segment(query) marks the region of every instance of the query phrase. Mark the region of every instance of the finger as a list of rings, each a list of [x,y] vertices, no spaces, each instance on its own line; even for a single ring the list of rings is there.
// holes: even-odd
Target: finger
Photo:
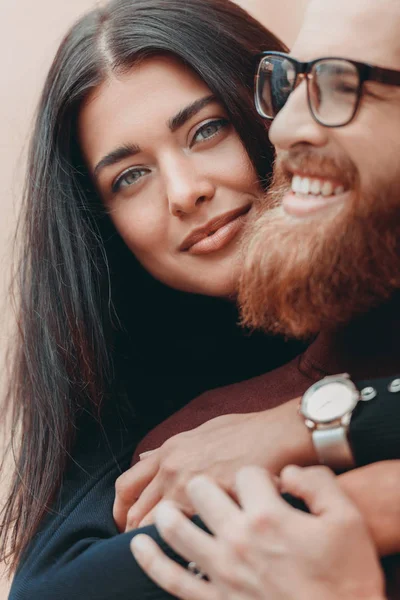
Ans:
[[[166,556],[155,542],[148,536],[141,534],[133,538],[131,542],[131,550],[137,562],[147,575],[151,579],[159,586],[174,596],[182,600],[217,600],[217,595],[214,587],[211,583],[198,579],[178,564],[173,561]]]
[[[160,503],[157,503],[153,509],[142,519],[138,525],[138,529],[155,523],[155,515],[158,507]],[[176,507],[177,506],[181,512],[187,516],[193,516],[195,512],[193,508],[188,502],[183,505],[180,501],[178,504],[175,500]],[[169,499],[167,493],[164,497],[165,500]]]
[[[159,504],[158,502],[153,509],[139,522],[137,528],[142,528],[147,526],[152,525],[155,523],[155,512]]]
[[[241,513],[240,509],[231,497],[209,478],[203,475],[199,475],[192,479],[187,486],[187,493],[191,501],[196,512],[198,512],[210,530],[216,533],[220,532],[223,525],[232,520],[240,519]]]
[[[126,531],[129,531],[138,527],[139,523],[146,517],[162,498],[162,490],[160,478],[156,476],[142,493],[138,499],[128,511],[126,527]]]
[[[318,516],[328,513],[334,513],[341,512],[350,507],[350,502],[340,487],[333,472],[326,467],[320,466],[304,468],[292,466],[285,467],[281,474],[282,485],[287,492],[303,500],[306,504],[313,515]]]
[[[156,455],[134,466],[129,469],[118,478],[115,483],[116,493],[113,509],[113,516],[119,530],[123,532],[126,526],[127,514],[130,508],[135,502],[142,492],[156,476],[159,466],[159,461]]]
[[[263,514],[267,508],[269,512],[273,511],[280,515],[286,509],[286,505],[277,489],[277,484],[274,477],[269,474],[266,470],[256,466],[248,466],[239,470],[236,477],[236,489],[238,498],[241,505],[249,514]]]
[[[217,554],[217,544],[215,539],[210,535],[206,533],[189,520],[177,507],[172,501],[162,501],[158,507],[155,516],[155,524],[162,538],[180,555],[188,561],[194,561],[203,571],[208,572],[210,563],[211,565]]]

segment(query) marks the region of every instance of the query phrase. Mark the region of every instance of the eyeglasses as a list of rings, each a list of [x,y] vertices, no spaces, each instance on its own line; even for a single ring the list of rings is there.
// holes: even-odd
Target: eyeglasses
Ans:
[[[359,108],[364,81],[373,81],[389,85],[400,86],[400,71],[386,69],[346,59],[333,57],[322,58],[309,62],[300,62],[284,53],[276,52],[265,52],[257,57],[259,62],[256,74],[255,87],[255,100],[257,111],[263,118],[271,120],[275,118],[299,83],[305,79],[307,83],[307,95],[309,108],[314,119],[320,124],[327,127],[341,127],[350,123],[354,118]]]

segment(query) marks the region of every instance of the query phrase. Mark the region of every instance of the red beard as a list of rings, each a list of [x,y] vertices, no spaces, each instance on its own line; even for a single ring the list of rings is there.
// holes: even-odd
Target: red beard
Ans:
[[[280,200],[290,187],[291,175],[280,160],[276,166],[273,182],[265,200],[249,223],[243,238],[243,267],[240,281],[238,298],[244,325],[269,332],[298,337],[308,337],[324,329],[331,329],[348,322],[354,317],[387,300],[400,285],[400,181],[375,185],[380,194],[360,192],[354,167],[346,163],[318,156],[304,150],[291,154],[292,164],[302,165],[318,163],[325,174],[333,177],[339,173],[353,191],[351,203],[326,210],[313,219],[292,219],[286,215],[280,205]]]

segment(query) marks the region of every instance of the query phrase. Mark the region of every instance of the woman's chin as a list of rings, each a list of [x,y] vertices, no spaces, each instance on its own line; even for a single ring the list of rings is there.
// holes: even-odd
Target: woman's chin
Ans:
[[[189,261],[186,261],[177,268],[177,263],[174,264],[174,269],[170,271],[167,267],[157,272],[149,270],[153,276],[165,285],[179,291],[188,293],[213,297],[224,298],[232,300],[236,299],[240,270],[239,253],[236,248],[234,252],[226,252],[224,256],[210,260],[211,256],[205,257],[192,256]]]
[[[237,283],[238,279],[236,274],[229,277],[226,272],[218,276],[212,277],[212,276],[195,278],[192,272],[190,279],[177,281],[168,280],[164,278],[160,279],[161,282],[175,290],[191,294],[202,295],[211,297],[222,298],[233,301],[235,300],[237,293]]]

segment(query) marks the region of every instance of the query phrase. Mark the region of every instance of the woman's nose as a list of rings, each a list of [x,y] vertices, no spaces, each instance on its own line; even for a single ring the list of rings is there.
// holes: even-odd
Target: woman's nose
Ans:
[[[192,165],[187,163],[178,165],[169,175],[167,187],[168,199],[170,213],[174,216],[182,217],[197,211],[200,206],[205,202],[213,199],[215,192],[215,188],[209,177],[205,174],[195,170]]]

